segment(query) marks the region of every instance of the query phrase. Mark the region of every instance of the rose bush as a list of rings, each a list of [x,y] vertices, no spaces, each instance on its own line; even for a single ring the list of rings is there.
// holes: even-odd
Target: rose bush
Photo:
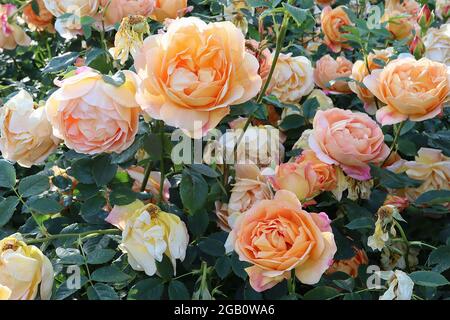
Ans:
[[[450,295],[450,148],[449,144],[450,42],[449,7],[447,1],[379,0],[300,1],[94,0],[0,0],[0,300],[237,299],[383,299],[448,299]],[[74,276],[80,285],[72,287]]]

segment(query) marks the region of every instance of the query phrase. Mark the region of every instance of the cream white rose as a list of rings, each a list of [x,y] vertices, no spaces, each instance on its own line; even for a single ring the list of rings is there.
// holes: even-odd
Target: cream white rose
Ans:
[[[441,25],[440,29],[434,28],[429,29],[423,39],[426,50],[424,55],[429,59],[438,62],[443,63],[450,67],[450,23]]]

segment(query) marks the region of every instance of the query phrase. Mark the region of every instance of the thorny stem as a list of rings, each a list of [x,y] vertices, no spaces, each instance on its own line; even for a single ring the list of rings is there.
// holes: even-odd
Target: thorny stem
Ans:
[[[75,237],[79,238],[83,238],[89,236],[94,236],[112,234],[117,234],[121,233],[121,230],[117,229],[103,229],[101,230],[96,230],[88,231],[80,233],[70,233],[54,235],[51,235],[44,237],[36,239],[26,240],[25,242],[28,244],[34,244],[46,242],[58,239]]]
[[[159,121],[159,132],[161,144],[161,148],[160,163],[160,178],[159,199],[160,205],[163,201],[164,184],[165,180],[165,173],[164,152],[164,123],[163,121]]]
[[[400,233],[402,239],[406,246],[405,260],[406,268],[407,271],[410,271],[409,260],[408,261],[410,249],[410,244],[402,227],[398,221],[394,220],[394,225],[396,226]]]
[[[36,214],[26,203],[18,192],[16,188],[12,188],[13,192],[15,193],[19,200],[22,204],[25,207],[29,210],[33,219],[37,225],[40,231],[44,236],[48,236],[49,234],[46,228],[41,221],[40,222]]]
[[[390,151],[388,155],[382,165],[383,167],[388,160],[394,151],[394,148],[396,151],[397,147],[398,139],[399,139],[401,131],[405,123],[406,122],[401,122],[395,133],[394,139],[392,144],[390,148]]]

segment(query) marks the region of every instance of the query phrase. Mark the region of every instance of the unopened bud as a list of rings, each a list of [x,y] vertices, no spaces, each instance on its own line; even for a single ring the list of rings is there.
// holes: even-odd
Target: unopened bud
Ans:
[[[422,58],[422,57],[425,52],[425,46],[421,38],[417,35],[413,38],[413,39],[410,45],[410,53],[414,55],[416,59],[418,59]]]

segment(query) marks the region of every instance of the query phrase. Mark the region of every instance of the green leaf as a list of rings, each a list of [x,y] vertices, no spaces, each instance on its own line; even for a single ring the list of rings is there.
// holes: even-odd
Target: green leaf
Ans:
[[[303,113],[303,114],[306,119],[313,119],[316,113],[319,106],[319,103],[316,97],[312,98],[307,99],[302,105]]]
[[[14,187],[16,183],[16,174],[14,166],[9,162],[5,160],[1,159],[0,162],[0,187],[2,187],[10,189]]]
[[[270,7],[271,5],[270,1],[260,0],[245,0],[248,5],[253,8],[260,7]]]
[[[56,73],[64,70],[68,67],[73,65],[76,61],[80,54],[79,52],[68,52],[61,55],[50,60],[50,61],[47,65],[42,71],[42,73],[46,74],[47,73]]]
[[[80,265],[84,263],[84,259],[79,250],[74,248],[68,248],[58,247],[55,252],[56,254],[60,259],[58,262],[59,263],[71,265]]]
[[[81,206],[80,210],[80,214],[86,222],[94,224],[100,224],[105,223],[104,219],[106,218],[107,214],[103,209],[106,205],[106,201],[103,196],[97,194],[97,196],[87,199]]]
[[[76,292],[81,289],[73,288],[73,283],[67,281],[74,281],[70,279],[69,279],[63,283],[58,287],[56,291],[52,297],[52,299],[57,300],[63,300],[69,297]],[[82,275],[81,276],[80,283],[80,287],[82,287],[88,282],[88,278]],[[68,284],[70,283],[71,284],[70,289],[68,285]]]
[[[412,179],[408,177],[405,173],[397,174],[386,169],[375,166],[371,164],[371,175],[376,178],[380,178],[380,184],[385,187],[395,189],[399,189],[409,187],[417,187],[421,185],[422,181]]]
[[[436,249],[429,255],[428,260],[428,265],[435,265],[433,269],[433,271],[437,272],[441,272],[445,271],[450,268],[450,245],[446,245],[448,246],[442,246]]]
[[[416,199],[415,204],[421,205],[422,204],[438,204],[443,203],[450,202],[450,190],[432,190],[422,194]]]
[[[305,125],[305,121],[303,117],[301,115],[297,114],[291,114],[287,116],[286,116],[280,124],[279,127],[283,130],[288,130],[297,128],[301,127]]]
[[[101,268],[94,271],[91,276],[92,280],[100,282],[124,282],[130,279],[131,277],[127,274],[121,271],[121,270],[114,266],[107,266],[102,268]]]
[[[297,24],[297,25],[301,25],[306,19],[309,13],[309,11],[308,10],[295,7],[287,3],[282,3],[283,7],[286,8],[289,13]]]
[[[144,137],[143,142],[143,146],[144,150],[148,153],[151,159],[156,160],[160,160],[163,149],[162,142],[159,135],[151,133]]]
[[[112,287],[108,285],[100,283],[97,283],[93,286],[89,286],[87,289],[87,293],[89,300],[119,300],[119,296],[118,295]]]
[[[193,170],[203,175],[208,177],[215,178],[220,176],[220,174],[210,167],[204,164],[193,164],[189,167]]]
[[[439,273],[431,271],[417,271],[415,272],[414,272],[409,275],[412,280],[413,280],[415,284],[422,286],[429,287],[436,287],[446,285],[450,284],[449,283],[447,279]]]
[[[20,180],[18,189],[20,194],[24,197],[28,197],[41,194],[42,193],[49,190],[50,188],[49,178],[46,175],[37,175],[27,176]]]
[[[222,256],[225,252],[224,244],[220,241],[211,238],[207,238],[207,239],[201,241],[198,245],[201,251],[208,254],[212,256],[218,257]]]
[[[63,210],[64,207],[54,199],[43,197],[44,198],[40,198],[34,199],[28,203],[27,203],[30,208],[34,211],[41,214],[45,214],[58,213]]]
[[[87,260],[88,264],[92,264],[94,265],[107,263],[113,259],[116,253],[116,251],[112,249],[97,249],[87,254]]]
[[[158,278],[149,278],[151,279],[146,279],[138,282],[131,288],[128,294],[128,300],[160,300],[164,290],[163,280]]]
[[[231,262],[229,257],[227,256],[223,256],[219,258],[218,258],[215,265],[214,269],[221,279],[225,279],[231,271]]]
[[[161,262],[157,261],[156,262],[156,266],[159,274],[164,280],[168,280],[172,278],[174,274],[174,270],[173,265],[170,259],[167,255],[163,254],[163,258]]]
[[[102,155],[95,158],[94,163],[92,167],[92,175],[97,186],[102,186],[107,184],[113,179],[116,174],[118,167],[117,165],[111,163],[111,155]]]
[[[246,280],[248,276],[247,272],[244,270],[250,265],[246,262],[242,261],[240,261],[238,256],[235,254],[234,253],[231,257],[231,265],[233,273],[239,277],[244,280]]]
[[[113,190],[109,195],[110,204],[113,206],[116,205],[122,206],[130,204],[136,200],[137,198],[137,194],[128,188],[124,187],[114,188]]]
[[[200,211],[195,213],[195,215],[189,215],[188,218],[188,227],[190,232],[196,237],[202,236],[205,232],[209,224],[209,218],[208,213],[204,210],[200,210]]]
[[[181,282],[176,280],[172,281],[171,281],[168,287],[168,291],[169,297],[172,300],[190,300],[190,295],[188,290],[185,285]]]
[[[19,202],[18,198],[14,196],[10,196],[5,199],[1,200],[0,201],[0,227],[2,227],[7,224],[13,215],[17,206]]]
[[[353,220],[345,226],[347,228],[351,230],[364,229],[374,229],[374,223],[373,219],[366,217],[362,217]]]
[[[327,286],[321,286],[313,289],[307,292],[304,296],[304,300],[327,300],[335,297],[339,295],[339,291],[337,289]]]
[[[82,159],[77,160],[73,163],[72,164],[69,174],[71,175],[82,184],[94,184],[95,182],[93,175],[93,169],[92,171],[93,161],[90,159],[86,158],[82,158]]]
[[[194,172],[184,171],[182,177],[180,185],[180,194],[183,205],[193,214],[203,208],[204,208],[207,199],[208,191],[208,187],[207,183],[203,177],[199,174]]]
[[[450,156],[450,130],[443,130],[445,131],[441,131],[431,134],[426,134],[429,138],[429,145],[432,147],[443,151],[443,152],[446,156]]]

